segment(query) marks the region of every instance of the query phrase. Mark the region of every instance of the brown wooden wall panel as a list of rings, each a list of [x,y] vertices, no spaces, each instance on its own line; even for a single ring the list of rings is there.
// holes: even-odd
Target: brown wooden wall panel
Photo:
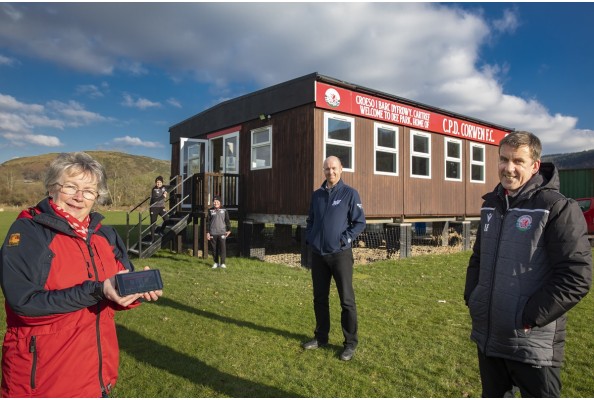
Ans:
[[[371,218],[391,218],[397,216],[401,216],[403,207],[403,182],[401,175],[397,176],[378,175],[374,173],[374,121],[366,118],[355,118],[355,149],[354,172],[343,172],[342,178],[345,183],[355,188],[359,192],[366,215]],[[315,114],[315,129],[316,133],[314,153],[314,175],[317,175],[315,189],[325,180],[322,170],[324,155],[324,110],[316,109]],[[399,157],[399,172],[402,168],[401,157]],[[402,135],[399,133],[400,148]]]
[[[431,132],[431,179],[411,177],[410,155],[411,129],[401,127],[401,158],[403,186],[403,214],[407,217],[433,216],[437,217],[462,216],[478,216],[480,212],[481,196],[498,182],[496,168],[491,167],[488,162],[496,158],[497,152],[497,146],[486,145],[486,184],[470,183],[470,141],[462,140],[462,181],[445,180],[445,136]]]
[[[178,142],[171,144],[171,177],[173,177],[179,175],[181,171],[180,170],[180,143],[178,140]]]
[[[242,190],[244,194],[242,207],[248,213],[290,215],[307,215],[312,186],[313,142],[313,105],[307,105],[273,115],[269,121],[254,120],[244,124],[240,134],[240,165]],[[272,168],[252,171],[250,167],[251,153],[251,129],[272,125]]]
[[[486,145],[485,159],[486,179],[485,184],[472,183],[467,180],[466,189],[466,216],[480,216],[480,208],[483,202],[482,196],[487,193],[493,190],[499,182],[498,171],[499,148],[495,145]],[[466,143],[465,152],[465,156],[468,160],[470,156],[470,147]],[[466,173],[469,173],[469,167],[467,164],[466,169],[467,169]]]

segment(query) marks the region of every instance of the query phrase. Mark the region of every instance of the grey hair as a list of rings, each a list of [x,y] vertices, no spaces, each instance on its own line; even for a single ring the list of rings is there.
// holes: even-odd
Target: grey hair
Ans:
[[[500,142],[499,146],[507,145],[514,149],[516,149],[522,146],[528,146],[530,150],[531,156],[534,161],[540,161],[541,157],[542,149],[541,141],[537,136],[532,133],[525,131],[514,131],[503,138]]]
[[[84,152],[74,152],[70,153],[61,153],[50,165],[47,171],[44,181],[45,187],[49,195],[55,194],[59,189],[58,183],[63,174],[70,176],[76,176],[82,174],[91,175],[97,180],[97,186],[98,196],[96,200],[97,204],[105,204],[109,198],[109,194],[107,186],[107,176],[104,168],[100,163]]]

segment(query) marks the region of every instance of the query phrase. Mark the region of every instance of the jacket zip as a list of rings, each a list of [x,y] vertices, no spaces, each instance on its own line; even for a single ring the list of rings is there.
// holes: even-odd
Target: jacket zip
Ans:
[[[101,339],[100,322],[100,318],[101,302],[98,302],[96,306],[97,307],[96,320],[96,334],[98,354],[98,375],[100,386],[102,393],[107,393],[103,380],[102,373],[102,354]],[[91,260],[95,277],[95,281],[99,282],[98,275],[98,270],[95,262],[94,253],[91,244],[91,236],[90,233],[87,242],[87,246]]]
[[[498,253],[502,235],[505,217],[508,211],[509,207],[509,203],[507,195],[505,195],[506,205],[506,209],[502,213],[500,219],[500,223],[499,230],[497,235],[496,246],[494,254],[493,267],[491,273],[491,285],[489,299],[488,317],[487,322],[488,324],[487,329],[487,333],[485,342],[483,352],[486,356],[486,351],[488,346],[491,330],[491,321],[493,301],[493,293],[495,285],[496,273],[496,266],[498,258]],[[494,207],[494,211],[496,211],[498,207]]]
[[[30,342],[29,347],[29,351],[32,355],[32,365],[30,379],[30,385],[32,389],[36,389],[36,373],[37,355],[36,340],[36,336],[32,336]]]

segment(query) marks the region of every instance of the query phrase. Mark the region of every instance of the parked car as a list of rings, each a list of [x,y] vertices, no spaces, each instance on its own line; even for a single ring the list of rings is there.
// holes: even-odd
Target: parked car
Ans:
[[[593,235],[594,233],[594,197],[590,198],[582,198],[576,199],[580,207],[583,212],[587,224],[588,234]]]

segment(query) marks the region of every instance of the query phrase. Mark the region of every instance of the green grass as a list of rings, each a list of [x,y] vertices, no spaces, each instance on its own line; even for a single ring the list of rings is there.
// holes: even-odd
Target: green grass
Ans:
[[[468,252],[451,255],[422,256],[396,261],[383,261],[355,268],[354,280],[358,309],[360,344],[354,359],[347,363],[338,359],[343,339],[340,327],[340,306],[334,285],[331,292],[331,310],[332,324],[329,348],[312,351],[303,351],[299,345],[312,337],[314,325],[311,278],[307,270],[240,258],[228,258],[228,270],[210,270],[211,261],[162,251],[155,257],[136,261],[136,267],[147,265],[161,270],[165,286],[163,298],[130,311],[117,313],[116,319],[121,351],[120,378],[113,393],[115,397],[458,397],[481,397],[475,345],[469,340],[470,320],[462,298]],[[594,300],[589,296],[569,314],[566,364],[562,371],[563,395],[569,397],[594,397],[593,363],[592,358]],[[0,221],[4,230],[4,216],[0,212]]]

